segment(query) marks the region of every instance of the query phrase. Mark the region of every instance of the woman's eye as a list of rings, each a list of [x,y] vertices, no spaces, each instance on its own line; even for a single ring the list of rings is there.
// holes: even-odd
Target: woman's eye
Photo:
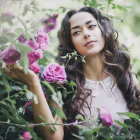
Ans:
[[[92,29],[96,27],[96,25],[91,25],[90,24],[89,29]]]
[[[74,35],[78,35],[80,32],[81,31],[76,31],[72,34]]]

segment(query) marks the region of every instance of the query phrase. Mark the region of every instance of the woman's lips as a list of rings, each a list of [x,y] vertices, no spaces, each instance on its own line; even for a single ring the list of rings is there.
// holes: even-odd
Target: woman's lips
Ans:
[[[95,42],[98,42],[96,41],[89,41],[84,45],[85,47]]]

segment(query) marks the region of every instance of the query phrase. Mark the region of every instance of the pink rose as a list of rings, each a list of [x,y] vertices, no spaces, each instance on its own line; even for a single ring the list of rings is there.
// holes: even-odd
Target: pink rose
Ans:
[[[22,43],[25,43],[27,39],[23,36],[25,35],[21,35],[18,37],[18,41]],[[28,44],[27,43],[27,45],[28,45]]]
[[[34,63],[30,64],[30,68],[33,72],[37,74],[38,73],[40,73],[40,67],[37,62],[32,62]]]
[[[35,41],[31,39],[29,40],[28,40],[24,43],[29,46],[33,49],[37,49],[38,47],[38,43]]]
[[[30,64],[31,64],[39,59],[43,57],[43,53],[41,49],[37,49],[39,50],[32,50],[32,51],[28,53],[28,56]]]
[[[8,64],[12,64],[16,62],[16,61],[20,59],[21,56],[20,51],[19,53],[16,49],[8,48],[10,49],[6,49],[0,53],[1,58],[4,62]]]
[[[4,14],[9,16],[10,17],[14,17],[14,13],[10,11],[8,11],[5,13]]]
[[[48,82],[57,82],[59,81],[64,82],[66,80],[67,76],[65,70],[63,66],[59,66],[59,65],[55,63],[51,63],[47,65],[44,70],[42,74],[42,77]]]
[[[55,15],[48,17],[44,20],[43,21],[44,26],[44,30],[47,34],[48,33],[54,29],[56,28],[57,24],[57,20],[58,14],[55,14]]]
[[[27,101],[23,107],[25,111],[26,112],[30,114],[34,114],[33,113],[30,109],[32,103],[30,102],[32,101]]]
[[[108,108],[104,107],[101,107],[99,113],[99,115],[103,123],[109,127],[113,124],[113,121],[111,113]]]
[[[43,50],[44,51],[45,51],[47,46],[48,46],[49,38],[48,34],[41,30],[38,30],[37,32],[36,41],[38,44],[38,48]]]
[[[24,140],[31,140],[32,136],[31,135],[28,131],[25,131],[22,136]]]

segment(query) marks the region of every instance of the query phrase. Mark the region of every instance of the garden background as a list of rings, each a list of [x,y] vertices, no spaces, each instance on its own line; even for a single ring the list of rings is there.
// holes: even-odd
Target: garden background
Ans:
[[[67,11],[71,9],[79,8],[83,6],[91,6],[96,7],[112,19],[115,28],[119,34],[119,40],[122,48],[130,54],[132,59],[131,61],[132,67],[133,72],[137,73],[139,82],[140,82],[140,47],[139,49],[140,41],[140,11],[139,9],[140,1],[138,0],[86,0],[26,0],[0,0],[0,52],[7,48],[15,46],[17,50],[21,53],[20,63],[26,72],[29,66],[29,61],[27,55],[32,49],[25,43],[19,41],[19,36],[23,35],[27,39],[34,39],[35,36],[38,29],[44,29],[44,26],[48,26],[50,27],[54,24],[56,25],[48,31],[49,38],[49,42],[45,51],[43,51],[43,57],[37,60],[40,67],[40,72],[37,73],[38,77],[40,78],[43,89],[47,97],[47,101],[51,97],[58,103],[60,107],[63,105],[62,96],[67,96],[67,90],[61,85],[57,83],[49,83],[44,80],[41,76],[42,71],[48,64],[52,62],[56,62],[55,58],[57,55],[57,47],[58,43],[57,36],[57,32],[61,24],[61,20]],[[27,86],[24,84],[13,80],[8,77],[2,70],[1,66],[0,67],[0,140],[9,140],[24,139],[23,134],[26,130],[30,133],[32,138],[35,140],[41,139],[37,134],[34,129],[35,125],[33,120],[32,109],[29,101],[33,98],[37,101],[37,100],[33,94],[27,90]],[[61,118],[66,119],[65,115],[61,109],[58,110],[52,109],[52,113],[57,113]],[[76,137],[84,140],[87,136],[93,140],[93,136],[91,134],[79,133],[79,137]],[[49,17],[55,20],[51,23],[46,25],[41,22]],[[68,84],[73,91],[76,84],[72,81]],[[80,128],[83,130],[80,132],[90,132],[85,128]],[[0,58],[0,65],[2,66],[2,61]],[[107,134],[108,140],[111,136]],[[118,138],[127,138],[122,136]],[[137,116],[132,118],[137,119]],[[117,137],[117,134],[112,136]],[[128,137],[131,138],[131,135]]]

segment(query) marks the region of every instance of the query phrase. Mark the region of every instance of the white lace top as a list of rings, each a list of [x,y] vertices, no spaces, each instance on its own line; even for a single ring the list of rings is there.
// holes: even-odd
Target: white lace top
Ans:
[[[126,119],[126,117],[121,115],[118,115],[117,112],[128,112],[127,104],[121,92],[118,88],[116,84],[114,86],[114,82],[111,76],[110,76],[105,79],[101,81],[95,81],[86,79],[84,87],[92,90],[91,96],[87,96],[89,97],[85,100],[88,102],[89,106],[91,102],[91,108],[90,106],[91,112],[91,114],[86,104],[84,104],[84,109],[80,111],[83,113],[85,113],[86,117],[91,118],[89,117],[94,116],[94,118],[97,118],[98,116],[97,108],[101,108],[99,107],[104,106],[108,108],[112,114],[113,121],[114,120],[118,120],[122,122]],[[118,125],[114,123],[116,125],[119,127]]]

